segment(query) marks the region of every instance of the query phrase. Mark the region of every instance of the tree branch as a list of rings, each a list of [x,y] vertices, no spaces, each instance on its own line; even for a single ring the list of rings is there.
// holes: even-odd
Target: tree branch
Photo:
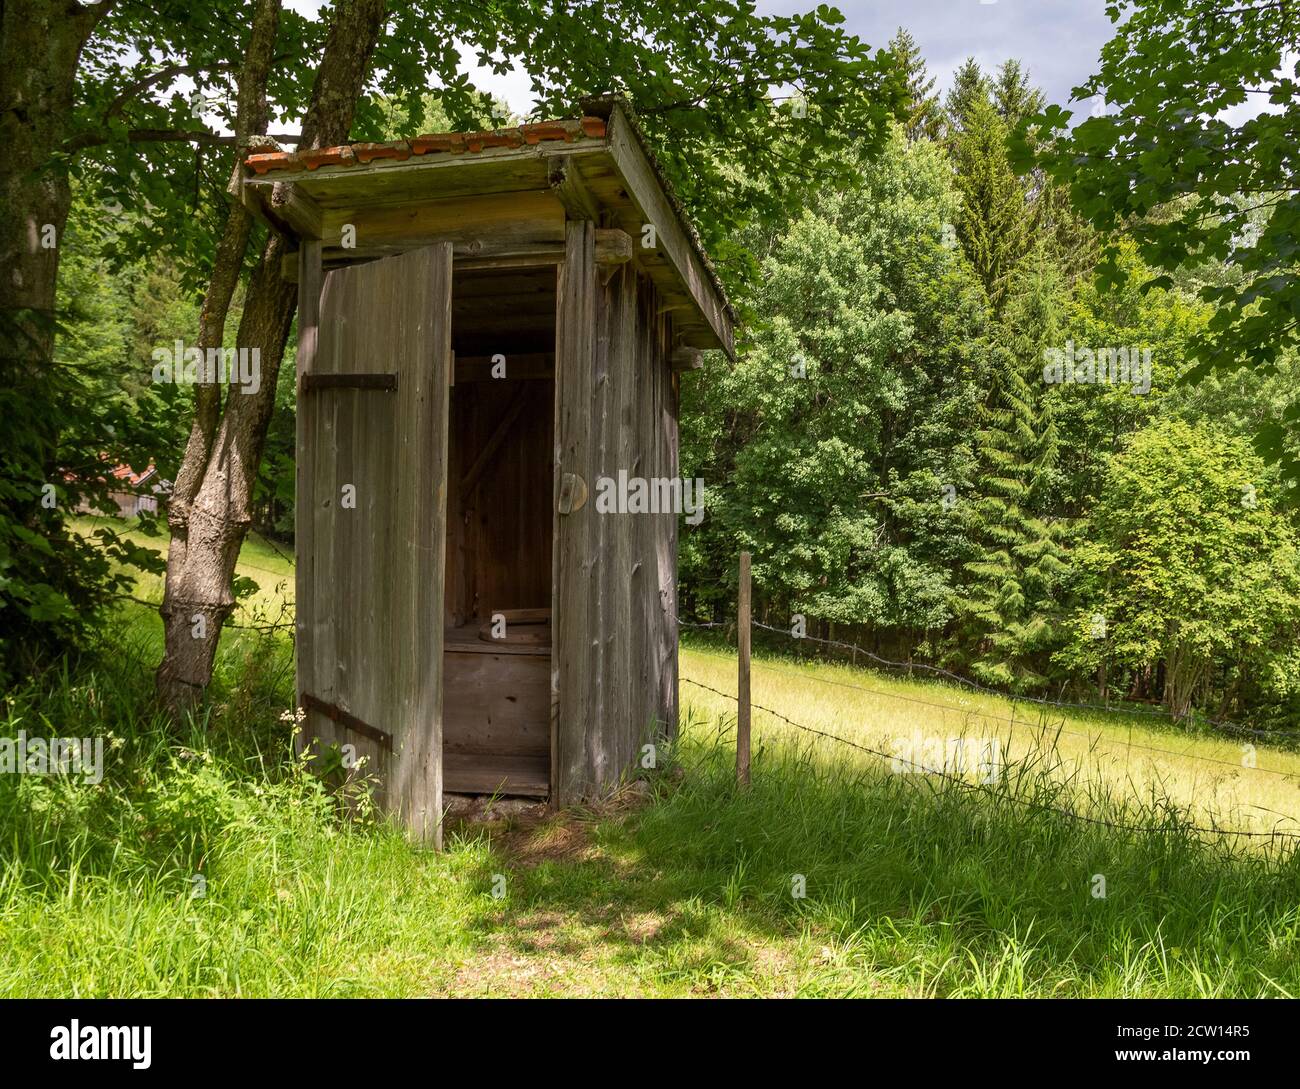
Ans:
[[[233,145],[239,143],[236,136],[213,133],[209,130],[195,130],[146,128],[129,130],[125,138],[132,143],[172,142],[191,143],[207,146]],[[102,146],[112,142],[113,137],[107,133],[84,133],[65,142],[63,149],[66,154],[76,154],[88,148]],[[269,134],[276,142],[298,144],[302,138],[297,134]]]

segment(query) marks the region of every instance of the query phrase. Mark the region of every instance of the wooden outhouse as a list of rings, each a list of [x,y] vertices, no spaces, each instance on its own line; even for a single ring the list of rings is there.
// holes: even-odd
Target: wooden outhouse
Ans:
[[[349,746],[378,774],[381,803],[421,839],[439,842],[443,792],[519,794],[566,804],[604,794],[641,761],[644,746],[675,733],[677,695],[676,514],[597,510],[596,486],[621,477],[661,483],[678,479],[677,374],[710,346],[733,352],[732,315],[717,277],[624,107],[606,98],[586,101],[582,119],[297,152],[258,152],[247,157],[240,198],[297,246],[284,271],[298,282],[297,581],[297,684],[307,737]]]

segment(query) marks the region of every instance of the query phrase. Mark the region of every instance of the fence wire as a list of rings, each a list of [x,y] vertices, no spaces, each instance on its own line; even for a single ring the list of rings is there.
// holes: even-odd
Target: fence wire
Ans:
[[[1083,739],[1094,745],[1123,745],[1126,750],[1137,750],[1216,764],[1238,770],[1246,770],[1288,778],[1295,777],[1296,773],[1274,769],[1262,768],[1189,752],[1181,752],[1135,742],[1130,737],[1122,742],[1104,735],[1083,733],[1067,729],[1063,726],[1035,722],[1015,716],[1014,697],[1006,696],[1014,702],[1009,716],[968,708],[963,708],[879,689],[816,676],[780,667],[767,662],[752,662],[752,668],[771,672],[801,680],[806,680],[921,705],[970,717],[977,717],[1041,732],[1046,732]]]
[[[909,671],[919,671],[941,677],[975,692],[1013,701],[1064,710],[1077,710],[1113,714],[1157,717],[1172,723],[1180,721],[1179,717],[1166,710],[1063,701],[1012,693],[993,688],[946,669],[926,663],[893,661],[854,644],[807,635],[795,636],[788,628],[779,628],[753,619],[752,626],[786,637],[798,643],[818,644],[857,654],[882,667]],[[1300,741],[1300,731],[1267,731],[1224,720],[1206,717],[1192,720],[1194,724],[1215,730],[1272,741]],[[703,630],[735,628],[736,621],[693,622],[674,617],[678,625]]]
[[[797,722],[779,711],[751,701],[752,708],[770,715],[799,731],[841,744],[879,758],[904,764],[945,781],[962,790],[998,800],[1010,802],[1032,810],[1054,814],[1074,821],[1124,832],[1146,835],[1159,830],[1151,827],[1110,821],[1056,806],[1047,805],[962,779],[947,773],[829,732]],[[1209,827],[1188,824],[1180,826],[1186,831],[1206,835],[1228,835],[1253,839],[1286,840],[1300,840],[1300,833],[1274,830],[1265,832]],[[737,703],[739,697],[692,678],[682,677],[682,681]]]

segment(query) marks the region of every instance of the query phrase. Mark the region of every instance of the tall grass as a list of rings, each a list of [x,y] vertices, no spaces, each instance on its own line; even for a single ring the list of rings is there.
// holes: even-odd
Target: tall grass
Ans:
[[[943,739],[948,737],[997,738],[1003,754],[1014,767],[1034,766],[1049,758],[1058,777],[1069,777],[1083,795],[1094,782],[1112,792],[1160,800],[1196,815],[1198,823],[1257,832],[1278,831],[1300,836],[1300,751],[1266,744],[1264,739],[1227,736],[1202,730],[1193,732],[1155,717],[1046,707],[967,689],[944,681],[905,679],[836,663],[796,660],[765,651],[754,656],[753,700],[799,722],[884,752],[903,738]],[[735,711],[734,697],[722,698],[689,683],[696,680],[727,693],[735,693],[736,652],[695,640],[682,650],[683,693],[700,707],[716,715]],[[757,723],[763,737],[783,736],[790,732],[777,718],[757,712]],[[836,762],[855,758],[851,748],[826,749],[825,759]]]
[[[729,722],[710,735],[698,716],[679,755],[691,766],[681,785],[640,816],[635,836],[647,867],[673,867],[676,896],[715,899],[759,926],[790,927],[823,943],[822,961],[797,974],[799,993],[990,995],[1294,995],[1300,992],[1300,866],[1294,849],[1282,841],[1262,850],[1194,831],[1191,815],[1157,798],[1126,798],[1099,784],[1064,781],[1050,759],[1007,767],[995,793],[972,790],[933,776],[891,774],[888,764],[829,761],[823,742],[771,735],[758,748],[749,790],[735,790]],[[1080,806],[1076,789],[1087,786],[1086,810],[1097,820],[1140,829],[1131,833],[1072,819],[1062,813]],[[792,896],[794,877],[802,874],[806,898]]]
[[[682,733],[641,803],[562,814],[538,827],[458,831],[442,855],[415,848],[384,823],[351,815],[293,756],[284,713],[292,698],[290,647],[281,639],[226,633],[212,697],[193,719],[177,727],[153,711],[150,673],[158,652],[157,618],[130,609],[101,654],[6,695],[2,734],[105,737],[105,775],[98,785],[70,777],[0,776],[0,994],[97,996],[542,994],[1053,995],[1299,995],[1300,865],[1288,843],[1253,843],[1196,833],[1197,813],[1154,788],[1138,791],[1047,745],[1021,746],[991,795],[928,775],[893,775],[888,763],[789,731],[758,715],[752,787],[738,792],[733,780],[733,718],[685,686]],[[792,717],[857,720],[859,706],[819,707],[797,685],[779,696]],[[1069,819],[1059,809],[1077,809],[1135,832]],[[917,703],[907,723],[946,730]],[[683,657],[687,676],[709,664],[692,651]]]
[[[153,710],[150,686],[156,640],[122,633],[110,655],[8,696],[4,732],[10,736],[96,736],[105,738],[104,777],[98,785],[70,776],[0,775],[0,993],[12,995],[322,995],[410,993],[428,985],[426,972],[381,955],[405,948],[441,958],[456,942],[471,894],[461,876],[484,863],[487,847],[480,843],[441,857],[416,850],[384,824],[356,822],[292,755],[289,728],[278,717],[289,705],[286,643],[269,639],[237,639],[225,653],[213,701],[179,729]]]

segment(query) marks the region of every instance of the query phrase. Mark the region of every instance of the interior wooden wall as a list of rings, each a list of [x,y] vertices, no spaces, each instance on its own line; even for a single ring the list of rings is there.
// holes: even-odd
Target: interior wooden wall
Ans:
[[[496,609],[547,607],[551,605],[553,379],[491,379],[457,384],[451,395],[451,482],[449,501],[449,542],[447,562],[447,621],[452,627],[487,617]],[[506,437],[472,488],[465,492],[460,482],[507,413],[514,417]]]
[[[453,347],[459,357],[490,356],[494,353],[514,354],[553,350],[556,324],[556,266],[552,264],[540,268],[457,271],[453,287]]]
[[[453,339],[458,361],[456,383],[451,392],[446,619],[452,627],[488,617],[495,609],[550,607],[553,533],[551,495],[553,443],[556,272],[553,268],[456,274],[453,296]],[[461,484],[503,421],[506,435],[474,485],[467,490]],[[505,357],[506,378],[491,378],[489,361],[496,352]]]
[[[603,476],[673,477],[677,475],[677,395],[669,361],[671,329],[650,281],[629,262],[604,281],[594,258],[594,223],[574,220],[568,224],[558,303],[555,495],[558,503],[564,473],[577,473],[591,493],[584,507],[556,519],[554,633],[552,793],[555,804],[568,804],[604,794],[638,761],[645,742],[675,736],[677,720],[676,518],[675,514],[600,514],[596,509],[597,480]]]

